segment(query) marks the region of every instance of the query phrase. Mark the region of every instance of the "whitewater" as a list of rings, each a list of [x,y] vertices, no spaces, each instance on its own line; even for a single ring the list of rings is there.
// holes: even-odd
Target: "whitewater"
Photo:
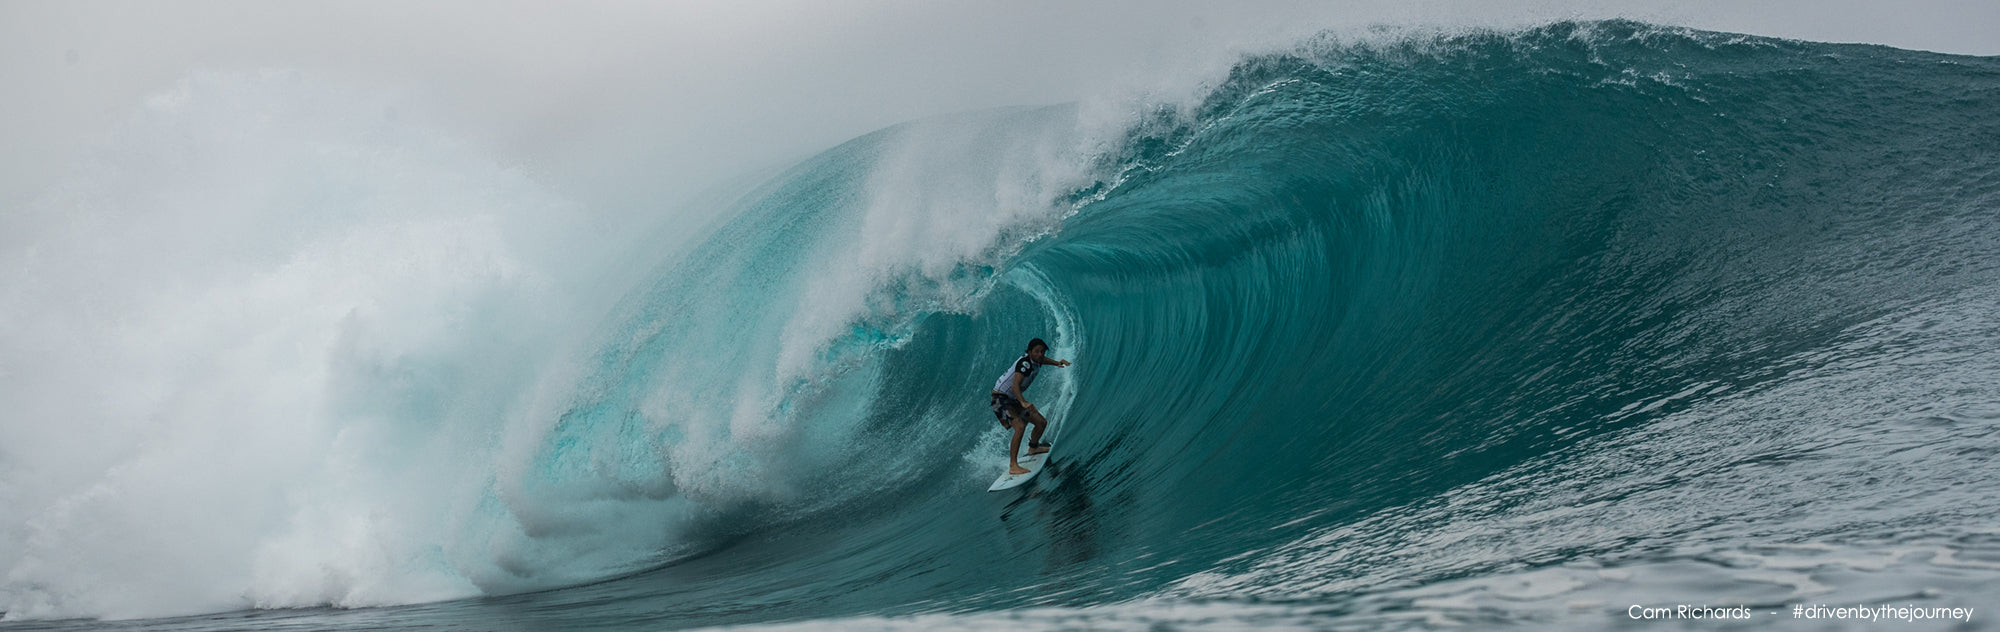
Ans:
[[[0,221],[0,630],[491,629],[1527,629],[1836,627],[1854,622],[1794,619],[1794,606],[1976,613],[1882,625],[1988,630],[2000,588],[2000,59],[1759,37],[1611,19],[1511,29],[1326,34],[1243,57],[1187,98],[990,108],[899,123],[713,189],[709,212],[637,227],[596,221],[523,169],[399,110],[396,99],[285,70],[197,72],[153,96],[56,186]],[[1056,423],[1057,458],[1022,490],[987,494],[1007,447],[985,404],[990,381],[1036,336],[1075,366],[1043,371],[1032,396]],[[1632,616],[1682,607],[1746,615],[1692,620]]]

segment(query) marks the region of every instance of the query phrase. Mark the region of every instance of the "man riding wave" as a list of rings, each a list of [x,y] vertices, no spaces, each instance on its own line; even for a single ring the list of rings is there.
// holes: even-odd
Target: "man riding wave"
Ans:
[[[1029,470],[1019,465],[1020,447],[1026,425],[1033,424],[1034,430],[1029,439],[1030,455],[1048,452],[1051,444],[1040,442],[1048,421],[1032,403],[1026,401],[1022,393],[1032,384],[1040,366],[1066,367],[1071,363],[1066,360],[1054,360],[1044,357],[1049,345],[1037,337],[1029,342],[1026,352],[996,382],[991,395],[991,408],[1002,426],[1013,430],[1009,450],[1009,475],[1028,474]]]

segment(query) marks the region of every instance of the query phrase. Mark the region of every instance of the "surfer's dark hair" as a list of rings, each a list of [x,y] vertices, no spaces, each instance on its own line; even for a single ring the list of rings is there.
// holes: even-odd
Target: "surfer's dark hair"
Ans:
[[[1034,338],[1029,342],[1025,353],[1032,353],[1035,347],[1039,346],[1046,351],[1050,347],[1046,342],[1039,338]]]

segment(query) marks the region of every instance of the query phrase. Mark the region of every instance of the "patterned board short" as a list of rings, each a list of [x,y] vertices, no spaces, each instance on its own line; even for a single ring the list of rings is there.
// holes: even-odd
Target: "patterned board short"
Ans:
[[[991,408],[1000,424],[1006,428],[1012,428],[1008,424],[1008,418],[1013,417],[1025,419],[1025,411],[1020,402],[1009,395],[996,392],[991,394]]]

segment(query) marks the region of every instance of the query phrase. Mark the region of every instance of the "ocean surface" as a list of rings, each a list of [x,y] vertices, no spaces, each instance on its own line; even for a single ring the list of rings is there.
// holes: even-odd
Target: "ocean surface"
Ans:
[[[464,205],[542,208],[505,169],[462,168],[409,183],[389,176],[460,155],[442,141],[364,140],[343,122],[314,133],[384,154],[300,141],[306,164],[353,169],[344,181],[271,176],[259,199],[284,199],[318,218],[166,263],[151,300],[51,303],[50,272],[118,248],[81,227],[43,234],[39,251],[6,242],[11,326],[8,352],[35,359],[90,322],[97,358],[151,357],[105,378],[130,396],[77,413],[25,393],[59,391],[99,364],[6,367],[16,423],[91,414],[99,436],[137,437],[82,462],[0,447],[0,630],[1335,629],[1996,629],[2000,594],[2000,59],[1772,39],[1609,20],[1508,31],[1408,32],[1317,39],[1243,59],[1195,98],[1108,114],[1087,104],[1005,108],[910,122],[850,140],[731,194],[720,220],[667,227],[685,246],[606,255],[604,309],[551,312],[567,281],[537,271],[536,227],[474,211],[410,218],[379,191],[453,205],[434,185],[499,188]],[[234,98],[327,103],[281,76],[195,80],[115,146],[195,145],[191,164],[133,149],[58,197],[77,209],[179,197],[113,186],[162,163],[201,194],[203,155],[234,155],[195,118],[235,119]],[[988,494],[1007,451],[984,393],[1034,336],[1074,366],[1047,369],[1028,395],[1054,420],[1055,459],[1024,489]],[[1974,609],[1968,620],[1805,618],[1812,605]],[[1746,618],[1644,619],[1635,608],[1740,608]],[[203,326],[250,332],[206,355]],[[247,212],[208,221],[229,228],[267,221]]]

